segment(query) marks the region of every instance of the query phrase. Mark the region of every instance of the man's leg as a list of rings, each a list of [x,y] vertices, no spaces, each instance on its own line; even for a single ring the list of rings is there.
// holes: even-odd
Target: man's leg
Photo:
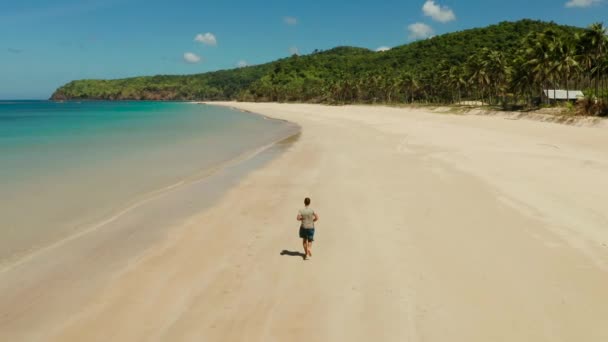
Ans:
[[[303,247],[305,256],[308,255],[308,250],[307,239],[305,238],[303,238]]]
[[[312,245],[313,241],[312,240],[308,240],[307,246],[307,250],[308,256],[312,256]]]

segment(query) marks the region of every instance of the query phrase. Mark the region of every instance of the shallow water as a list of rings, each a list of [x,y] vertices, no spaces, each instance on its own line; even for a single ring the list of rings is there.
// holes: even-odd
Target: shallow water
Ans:
[[[230,160],[294,133],[296,127],[286,123],[224,108],[186,103],[134,102],[74,102],[22,101],[0,102],[0,262],[15,258],[69,236],[101,225],[149,198],[156,197],[175,187],[197,181]]]

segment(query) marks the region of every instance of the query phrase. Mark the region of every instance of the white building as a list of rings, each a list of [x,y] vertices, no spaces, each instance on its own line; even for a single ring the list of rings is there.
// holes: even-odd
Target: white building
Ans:
[[[573,90],[551,89],[543,90],[545,96],[551,100],[558,101],[576,100],[584,97],[583,91],[577,90]]]

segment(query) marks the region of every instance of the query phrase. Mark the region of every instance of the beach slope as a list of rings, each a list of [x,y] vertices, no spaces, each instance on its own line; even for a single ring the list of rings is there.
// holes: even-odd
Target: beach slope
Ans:
[[[2,307],[0,334],[9,340],[110,341],[480,341],[608,341],[608,211],[608,132],[606,128],[579,127],[493,117],[433,114],[423,110],[365,106],[334,107],[298,104],[216,103],[295,122],[302,127],[302,132],[284,154],[246,176],[213,206],[172,231],[163,243],[151,249],[107,281],[94,295],[83,299],[64,292],[50,293],[38,290],[38,298],[11,298],[12,307]],[[303,261],[296,217],[305,195],[312,198],[312,206],[320,215],[311,260]],[[63,314],[30,315],[20,302],[34,303],[50,296],[79,308]]]

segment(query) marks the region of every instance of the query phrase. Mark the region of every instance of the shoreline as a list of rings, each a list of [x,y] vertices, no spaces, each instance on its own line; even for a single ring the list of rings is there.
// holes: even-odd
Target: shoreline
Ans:
[[[218,158],[217,163],[210,164],[198,169],[193,169],[188,173],[181,174],[178,178],[168,179],[168,182],[156,183],[144,190],[128,197],[120,198],[119,203],[96,213],[91,213],[74,224],[66,224],[59,234],[50,234],[48,239],[34,242],[21,248],[16,248],[16,252],[4,253],[0,259],[0,273],[17,266],[38,255],[43,253],[47,250],[52,249],[79,238],[119,219],[130,212],[163,195],[179,187],[199,181],[224,169],[252,158],[284,140],[295,134],[299,134],[300,128],[296,125],[290,123],[274,130],[266,139],[269,142],[257,142],[243,148],[239,153]],[[262,116],[258,117],[268,119]]]
[[[591,127],[608,127],[608,118],[599,116],[587,115],[565,114],[556,114],[543,112],[543,108],[529,111],[525,110],[502,110],[475,106],[454,104],[450,105],[429,104],[429,105],[417,103],[411,104],[404,103],[384,104],[372,104],[354,103],[339,105],[334,105],[300,102],[255,102],[258,103],[274,103],[281,104],[335,106],[337,107],[346,106],[358,106],[381,107],[401,109],[427,110],[434,113],[441,114],[467,115],[486,116],[496,116],[505,117],[505,119],[514,120],[524,119],[534,121],[567,125]],[[81,100],[79,101],[121,102],[156,102],[179,103],[185,103],[201,105],[212,105],[215,103],[247,103],[234,100],[230,101],[169,100]],[[236,106],[224,105],[225,107],[245,113],[249,113],[254,114],[271,119],[282,121],[288,121],[269,117],[262,114],[240,109]],[[560,107],[550,107],[545,109],[549,110],[554,109],[560,109]],[[35,100],[38,101],[52,101],[57,102],[57,100]]]
[[[61,341],[95,340],[101,336],[115,340],[309,340],[311,325],[318,340],[484,341],[499,338],[516,341],[555,341],[555,336],[568,340],[603,341],[608,331],[603,321],[608,315],[608,299],[603,295],[608,278],[608,236],[603,228],[608,219],[601,206],[608,198],[608,185],[600,176],[608,171],[608,137],[600,130],[522,120],[505,120],[489,117],[431,115],[430,111],[359,106],[333,107],[313,105],[214,102],[209,105],[234,106],[298,124],[302,133],[284,152],[238,180],[216,203],[173,228],[161,241],[89,294],[66,290],[59,275],[49,286],[27,287],[17,297],[0,290],[0,305],[6,313],[0,317],[0,338]],[[320,216],[311,260],[302,261],[295,214],[307,195]],[[157,210],[166,210],[166,203],[160,203]]]
[[[288,123],[296,126],[300,129],[302,128],[296,123],[291,121],[270,116],[248,110],[243,109],[236,106],[226,105],[227,102],[217,101],[194,101],[193,104],[202,105],[214,106],[227,108],[236,111],[243,113],[252,114],[263,118],[267,120],[272,120],[280,122]],[[235,103],[240,103],[236,101],[232,101]]]
[[[243,152],[235,157],[203,170],[200,170],[179,180],[174,183],[146,193],[138,196],[128,202],[125,207],[114,212],[109,216],[79,229],[77,228],[74,233],[50,242],[41,246],[35,246],[24,252],[6,258],[0,261],[0,277],[5,273],[21,266],[24,264],[53,250],[96,231],[145,205],[149,202],[157,199],[175,190],[197,183],[203,182],[208,178],[219,174],[230,168],[238,167],[242,164],[256,164],[255,158],[263,154],[270,153],[280,145],[297,137],[301,133],[297,127],[298,131],[291,133],[284,137],[279,138],[273,142],[247,150]],[[255,169],[255,166],[244,172],[243,176]],[[212,202],[206,206],[213,206]],[[231,186],[228,185],[226,191]]]
[[[153,248],[161,244],[187,221],[216,204],[242,178],[281,155],[300,134],[300,128],[295,125],[287,128],[270,143],[253,147],[228,160],[190,175],[168,186],[149,192],[130,201],[128,205],[86,228],[19,255],[4,259],[0,266],[0,339],[21,340],[25,335],[12,335],[6,326],[8,313],[17,308],[16,302],[26,306],[30,312],[27,319],[53,319],[48,313],[74,309],[69,305],[61,305],[57,301],[89,298],[113,279],[123,273],[135,262]],[[41,297],[32,303],[32,296]],[[36,289],[43,284],[47,284],[44,289]],[[47,294],[35,295],[40,290]],[[191,200],[196,197],[196,204]],[[43,334],[39,339],[46,339]]]

